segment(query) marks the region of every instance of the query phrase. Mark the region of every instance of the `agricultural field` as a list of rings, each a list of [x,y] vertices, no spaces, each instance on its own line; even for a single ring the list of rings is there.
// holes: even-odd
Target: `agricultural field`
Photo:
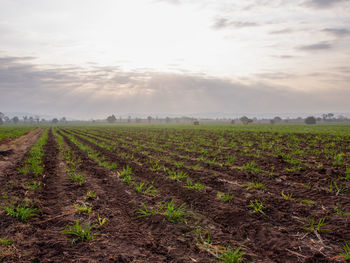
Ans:
[[[350,258],[350,127],[346,125],[314,125],[197,126],[110,125],[106,126],[63,126],[31,129],[28,133],[19,137],[21,147],[12,149],[11,154],[4,156],[0,155],[0,262],[348,262]]]
[[[18,127],[14,126],[10,127],[6,126],[4,127],[0,127],[0,145],[5,142],[2,141],[6,139],[8,140],[11,139],[16,138],[21,135],[27,132],[32,129],[34,128],[30,127],[22,126]]]

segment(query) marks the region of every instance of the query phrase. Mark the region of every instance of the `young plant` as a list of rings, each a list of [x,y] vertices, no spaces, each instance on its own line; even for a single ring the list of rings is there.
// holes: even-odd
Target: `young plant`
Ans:
[[[23,206],[20,205],[15,208],[16,207],[6,207],[4,208],[7,213],[7,215],[11,215],[13,217],[18,219],[18,220],[23,222],[32,217],[36,216],[36,212],[37,208],[24,206]]]
[[[254,213],[257,212],[263,214],[261,215],[266,215],[264,211],[263,210],[265,207],[262,201],[260,200],[254,200],[256,201],[250,200],[250,204],[247,206],[252,208]]]
[[[292,193],[286,194],[284,194],[284,190],[282,190],[281,194],[283,199],[293,201],[291,200],[295,200],[293,197]]]
[[[132,173],[132,169],[131,167],[127,165],[122,171],[118,172],[118,176],[122,177],[123,178],[129,176],[131,177]]]
[[[231,263],[242,262],[244,253],[241,251],[241,247],[239,247],[235,250],[233,251],[229,245],[226,250],[226,252],[222,253],[221,254],[219,258],[222,262],[229,263]]]
[[[84,198],[86,200],[94,200],[98,197],[97,196],[96,192],[92,191],[89,190],[86,194]]]
[[[76,185],[81,186],[85,183],[86,180],[84,174],[74,173],[76,172],[71,172],[69,176],[69,177]]]
[[[328,223],[324,222],[326,221],[326,217],[320,218],[318,221],[317,226],[315,223],[315,219],[314,217],[312,218],[310,223],[306,229],[310,232],[321,231],[331,231],[328,229],[322,228]]]
[[[334,181],[332,180],[329,187],[329,192],[331,192],[335,191],[337,195],[340,191],[341,192],[345,189],[340,185],[339,185]]]
[[[174,164],[178,170],[179,169],[182,168],[184,165],[184,163],[180,161],[175,161]]]
[[[98,217],[98,225],[101,229],[103,226],[108,220],[107,218],[101,218],[99,214]]]
[[[146,195],[153,196],[157,194],[158,192],[158,190],[154,189],[154,186],[152,185],[148,186],[143,182],[139,182],[141,183],[136,184],[138,183],[135,184],[135,188],[138,193],[141,193]]]
[[[185,188],[199,190],[199,191],[204,189],[204,185],[198,182],[197,182],[193,184],[192,180],[188,177],[187,176],[186,182],[186,186],[184,186]]]
[[[90,232],[92,228],[90,224],[85,227],[81,226],[79,222],[80,221],[75,221],[75,224],[71,226],[67,226],[65,231],[62,232],[65,234],[70,235],[74,237],[72,241],[72,243],[73,245],[77,243],[79,241],[88,241],[93,239],[93,235]]]
[[[246,164],[245,163],[242,167],[242,169],[250,173],[257,173],[261,172],[261,170],[258,166],[257,168],[256,165],[254,161],[251,162]]]
[[[148,217],[152,215],[154,215],[159,211],[155,209],[148,209],[146,205],[144,204],[143,203],[143,208],[138,208],[137,214],[138,212],[139,216],[138,214],[137,218]]]
[[[27,188],[35,191],[40,187],[40,183],[39,183],[35,180],[33,180],[32,183],[28,183],[26,184]]]
[[[350,212],[345,212],[339,203],[334,209],[335,209],[337,215],[344,216],[350,216]]]
[[[122,180],[124,180],[122,181],[128,184],[132,184],[130,183],[134,180],[133,179],[131,175],[128,175],[124,176]]]
[[[235,161],[236,163],[237,158],[234,156],[228,156],[226,159],[225,164],[226,166],[230,166],[234,165]]]
[[[185,210],[185,205],[184,203],[177,207],[176,206],[173,199],[169,202],[164,204],[165,206],[163,213],[168,221],[172,223],[185,222],[186,218],[190,213]]]
[[[173,170],[168,170],[167,172],[169,177],[171,178],[169,179],[180,181],[188,176],[188,174],[186,172]]]
[[[343,246],[344,249],[344,253],[341,253],[340,256],[342,256],[346,261],[350,261],[350,247],[348,243],[346,241]]]
[[[303,204],[310,206],[312,206],[316,204],[316,202],[315,201],[304,199],[306,200],[303,200],[299,201]]]
[[[335,166],[339,166],[343,165],[343,159],[344,153],[342,152],[338,154],[336,154],[333,158],[333,162],[331,163]]]
[[[218,191],[217,193],[217,197],[220,201],[225,202],[230,202],[233,198],[235,196],[231,195],[230,196],[230,191],[228,190],[229,191],[225,193]]]
[[[74,206],[78,213],[85,213],[90,214],[92,211],[92,207],[90,207],[85,204],[81,205],[76,205]]]
[[[0,238],[0,246],[9,246],[13,244],[14,242],[14,241],[2,238]]]
[[[346,167],[345,174],[343,177],[340,178],[343,180],[349,181],[350,179],[350,167]]]
[[[245,186],[247,190],[256,189],[262,190],[266,188],[267,187],[263,184],[258,182],[250,182],[246,184],[243,185]]]

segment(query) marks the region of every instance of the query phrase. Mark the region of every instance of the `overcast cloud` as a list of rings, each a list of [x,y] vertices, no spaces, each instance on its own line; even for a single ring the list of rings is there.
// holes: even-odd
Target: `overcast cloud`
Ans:
[[[160,114],[165,113],[182,115],[203,112],[231,112],[235,114],[277,112],[350,112],[348,100],[350,96],[350,72],[348,64],[350,60],[350,1],[340,0],[303,0],[291,1],[281,0],[261,1],[255,0],[239,1],[179,0],[129,1],[95,0],[55,1],[0,0],[0,112],[22,111],[79,118],[94,118],[113,113],[122,115],[130,113]]]

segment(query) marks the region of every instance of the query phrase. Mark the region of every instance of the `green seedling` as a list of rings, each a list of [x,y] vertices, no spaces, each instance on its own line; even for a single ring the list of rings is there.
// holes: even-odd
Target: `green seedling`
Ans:
[[[40,187],[40,183],[39,183],[35,180],[34,179],[32,183],[28,183],[26,184],[27,188],[35,191],[36,190]]]
[[[124,180],[122,181],[128,184],[132,184],[130,183],[134,180],[133,179],[131,175],[125,175],[122,180]]]
[[[230,191],[228,190],[229,191],[225,193],[218,191],[217,193],[217,197],[220,201],[225,202],[230,202],[233,198],[235,196],[231,195],[230,196]]]
[[[158,190],[154,189],[154,186],[152,185],[148,186],[143,182],[139,182],[141,183],[135,184],[135,188],[138,193],[140,193],[151,196],[155,196],[158,192]]]
[[[335,209],[337,215],[344,216],[350,216],[350,212],[345,212],[339,203],[334,209]]]
[[[338,193],[343,191],[345,189],[340,185],[338,185],[335,181],[331,181],[329,188],[329,192],[333,192],[334,190],[338,195]]]
[[[242,169],[248,172],[253,173],[257,173],[261,172],[261,169],[258,167],[256,167],[256,163],[253,161],[247,164],[244,164],[242,167]]]
[[[98,223],[100,228],[104,226],[103,225],[109,220],[106,218],[101,218],[99,214],[98,217]]]
[[[283,199],[293,201],[291,200],[295,200],[292,195],[292,193],[286,194],[285,195],[283,189],[281,193]]]
[[[245,186],[247,190],[256,189],[262,190],[266,188],[267,187],[263,184],[258,182],[250,182],[246,184],[243,184],[243,186]]]
[[[350,179],[350,167],[346,167],[345,174],[343,177],[340,178],[343,180],[349,181]]]
[[[122,177],[123,178],[129,176],[131,177],[132,173],[132,169],[131,167],[127,165],[122,171],[118,172],[118,176]]]
[[[233,156],[229,156],[229,158],[228,156],[225,162],[226,167],[227,166],[231,166],[234,165],[235,161],[236,163],[237,158]]]
[[[88,191],[86,194],[84,199],[87,200],[94,200],[98,197],[97,196],[96,192],[92,191]]]
[[[295,165],[289,168],[285,168],[285,171],[290,172],[297,172],[303,169],[302,168],[300,165]]]
[[[37,208],[24,206],[23,206],[20,205],[15,208],[16,207],[6,207],[4,208],[7,213],[7,215],[11,215],[13,217],[18,219],[18,220],[23,222],[31,218],[32,217],[36,216],[36,212]]]
[[[220,261],[227,263],[231,263],[242,262],[244,253],[241,251],[241,247],[239,247],[235,250],[233,251],[229,245],[226,250],[226,252],[221,253],[220,258],[219,256]]]
[[[310,206],[312,206],[316,204],[316,202],[315,201],[304,199],[306,200],[303,200],[299,201],[303,204]]]
[[[202,190],[204,189],[204,185],[198,182],[197,182],[193,184],[192,180],[188,177],[187,176],[186,182],[186,186],[184,186],[185,188],[198,190]]]
[[[344,252],[345,253],[341,253],[340,256],[344,258],[346,261],[350,261],[350,247],[348,243],[346,241],[343,246]]]
[[[67,226],[65,231],[62,232],[65,234],[70,235],[74,237],[72,241],[72,243],[73,245],[80,241],[88,241],[93,239],[93,235],[90,232],[92,228],[90,224],[85,227],[81,226],[79,222],[80,221],[75,221],[75,224],[71,226]]]
[[[138,208],[137,214],[138,214],[137,218],[148,217],[154,215],[159,211],[155,209],[148,209],[146,205],[144,203],[142,208]]]
[[[90,214],[92,211],[92,207],[90,207],[85,204],[81,205],[76,205],[74,206],[78,213],[85,213]]]
[[[164,171],[165,171],[165,166],[163,165],[159,165],[158,163],[154,163],[150,168],[151,171],[154,172],[161,171],[159,172]]]
[[[177,207],[176,206],[173,199],[169,202],[164,204],[165,209],[164,209],[163,213],[168,221],[172,223],[185,222],[186,220],[186,218],[190,213],[185,210],[185,205],[184,203]]]
[[[335,166],[339,166],[343,165],[343,159],[344,153],[342,152],[338,154],[336,154],[333,158],[333,162],[331,163]]]
[[[256,201],[250,200],[250,204],[247,206],[250,207],[253,209],[253,212],[257,212],[263,214],[261,215],[266,215],[264,211],[262,210],[266,207],[262,204],[264,203],[260,200],[254,200]]]
[[[15,243],[14,242],[14,241],[2,238],[0,238],[0,246],[9,246]]]
[[[81,186],[85,183],[86,179],[85,180],[85,175],[83,174],[76,173],[72,172],[74,173],[70,173],[69,177],[76,185]]]
[[[186,172],[173,170],[168,170],[167,172],[169,177],[171,178],[169,179],[180,181],[183,179],[188,177],[188,174]]]
[[[184,165],[184,163],[180,161],[175,161],[177,162],[174,162],[175,167],[178,169],[182,168]]]
[[[317,225],[315,224],[315,220],[314,216],[311,220],[311,221],[308,227],[306,227],[306,230],[310,232],[321,231],[331,231],[328,229],[322,228],[327,224],[326,221],[326,217],[320,218],[318,221]]]

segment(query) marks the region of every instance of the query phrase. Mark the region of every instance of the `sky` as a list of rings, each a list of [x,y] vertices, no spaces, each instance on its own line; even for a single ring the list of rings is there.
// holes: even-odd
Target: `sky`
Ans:
[[[350,112],[350,0],[219,0],[57,0],[0,0],[0,112],[27,112],[76,118],[103,118],[111,114],[119,115],[156,114],[188,115],[198,113],[229,113],[236,114]]]

